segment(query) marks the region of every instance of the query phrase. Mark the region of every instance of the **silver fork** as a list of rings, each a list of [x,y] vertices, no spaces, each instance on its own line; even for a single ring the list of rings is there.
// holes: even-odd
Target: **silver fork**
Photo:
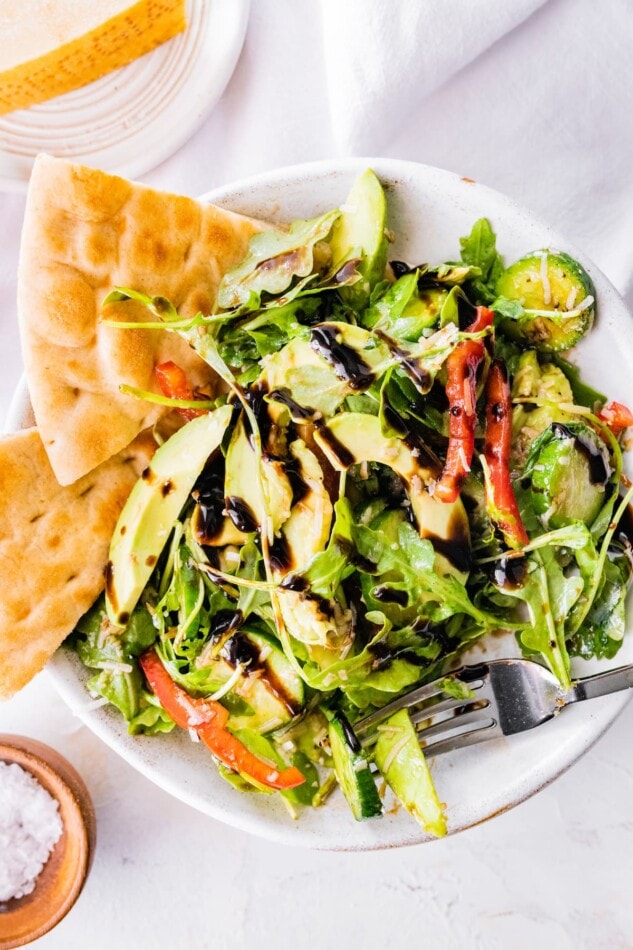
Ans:
[[[555,676],[537,662],[521,659],[500,659],[462,667],[437,680],[412,690],[354,725],[354,730],[363,747],[371,746],[377,739],[380,724],[392,714],[404,708],[408,709],[426,755],[436,755],[495,738],[516,734],[536,727],[550,720],[568,705],[633,687],[633,664],[576,680],[569,691],[563,690]],[[472,690],[470,697],[462,698],[448,695],[445,686],[447,680]]]

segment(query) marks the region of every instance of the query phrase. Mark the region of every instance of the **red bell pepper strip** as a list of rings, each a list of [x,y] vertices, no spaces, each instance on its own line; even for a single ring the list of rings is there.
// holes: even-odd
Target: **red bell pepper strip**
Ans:
[[[507,545],[515,550],[529,544],[529,537],[523,524],[510,478],[510,461],[512,430],[512,406],[508,372],[503,360],[497,358],[492,361],[487,378],[486,391],[484,461],[486,508],[492,521],[501,532]]]
[[[224,765],[269,788],[284,790],[296,787],[304,783],[306,779],[295,766],[282,769],[260,759],[248,750],[226,727],[229,713],[220,703],[208,699],[192,697],[173,681],[153,647],[140,656],[139,661],[149,685],[165,710],[179,727],[195,731],[210,750]]]
[[[435,486],[434,497],[445,503],[452,503],[456,501],[470,469],[475,446],[476,408],[476,377],[478,368],[484,356],[485,348],[483,340],[469,340],[458,344],[448,358],[446,392],[449,404],[449,439],[446,461],[440,478]],[[492,325],[494,313],[486,307],[478,307],[475,319],[467,328],[467,332],[479,332]]]
[[[194,391],[190,387],[184,370],[178,365],[172,361],[167,361],[155,366],[154,371],[163,394],[169,398],[192,401],[196,398]],[[175,410],[188,421],[204,414],[205,410],[200,410],[192,408],[179,408]]]
[[[633,413],[625,405],[614,401],[605,406],[598,414],[598,419],[599,417],[616,436],[627,428],[633,426]]]

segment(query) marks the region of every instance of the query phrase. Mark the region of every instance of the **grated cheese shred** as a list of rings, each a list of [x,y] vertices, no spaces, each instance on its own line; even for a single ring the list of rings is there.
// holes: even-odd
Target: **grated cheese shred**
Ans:
[[[548,272],[548,256],[547,251],[543,251],[541,257],[540,272],[540,276],[543,287],[543,301],[546,307],[551,303],[552,296],[551,293],[551,287]]]

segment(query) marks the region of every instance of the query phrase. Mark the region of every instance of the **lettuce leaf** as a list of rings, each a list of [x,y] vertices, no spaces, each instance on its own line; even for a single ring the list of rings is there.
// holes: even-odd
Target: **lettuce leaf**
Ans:
[[[338,209],[312,219],[294,221],[288,231],[268,230],[260,232],[251,238],[247,255],[243,261],[223,275],[218,292],[218,305],[225,310],[245,304],[253,293],[281,294],[288,288],[295,277],[306,277],[312,273],[315,266],[314,246],[327,237],[340,214]]]

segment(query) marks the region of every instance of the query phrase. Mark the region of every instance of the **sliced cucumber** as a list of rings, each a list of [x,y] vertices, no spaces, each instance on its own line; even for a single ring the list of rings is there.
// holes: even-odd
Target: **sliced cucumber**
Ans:
[[[425,831],[438,837],[445,835],[447,830],[443,806],[438,797],[427,763],[420,747],[417,735],[406,710],[401,710],[389,718],[380,728],[378,739],[375,748],[375,759],[377,766],[399,800],[421,825]]]
[[[583,521],[589,528],[604,504],[606,487],[612,474],[612,468],[607,448],[595,432],[583,423],[571,422],[564,424],[555,422],[542,434],[534,445],[528,459],[526,470],[531,476],[534,508],[546,528],[559,528],[576,521]]]
[[[509,300],[516,300],[527,310],[536,310],[539,314],[523,316],[517,319],[508,318],[502,319],[501,326],[506,334],[521,343],[535,347],[542,352],[556,352],[570,348],[578,342],[591,327],[595,313],[595,290],[590,277],[579,263],[565,253],[542,250],[528,255],[515,262],[501,274],[496,286],[496,294]],[[552,311],[552,317],[545,315],[543,311]]]
[[[329,723],[329,738],[336,776],[340,786],[356,820],[361,820],[382,815],[383,807],[368,761],[357,739],[345,717],[338,713]]]

